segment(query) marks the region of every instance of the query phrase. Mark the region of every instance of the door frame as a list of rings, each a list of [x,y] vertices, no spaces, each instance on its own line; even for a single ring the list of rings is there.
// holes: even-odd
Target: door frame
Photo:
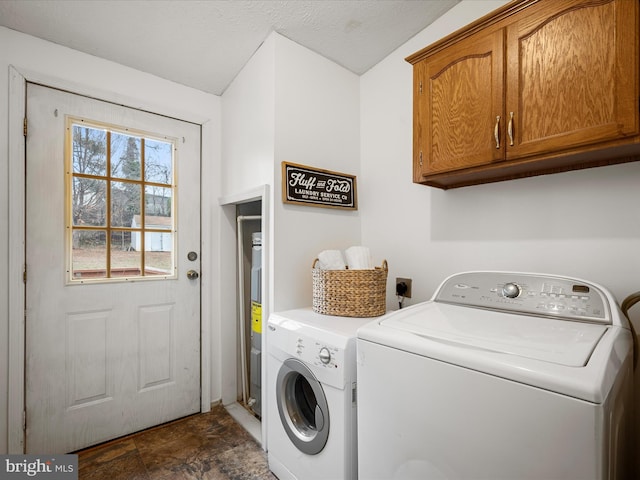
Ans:
[[[23,454],[25,444],[25,361],[26,357],[25,340],[25,285],[23,280],[25,260],[26,194],[26,144],[23,132],[23,120],[26,115],[26,91],[28,81],[71,93],[175,118],[175,112],[163,113],[167,108],[160,105],[147,105],[143,108],[124,104],[136,104],[132,98],[123,99],[117,92],[96,91],[90,87],[38,72],[15,68],[12,64],[9,68],[8,196],[9,208],[8,228],[9,234],[8,244],[9,252],[22,252],[18,255],[9,255],[8,266],[8,395],[7,422],[9,454]],[[200,386],[200,412],[208,412],[211,407],[211,339],[213,304],[211,295],[201,295],[200,332],[201,351],[200,362],[201,373]],[[208,191],[201,189],[201,238],[200,247],[201,269],[206,274],[201,276],[201,292],[214,290],[213,265],[212,216],[203,212],[203,206],[211,204]],[[203,125],[209,122],[207,118],[181,113],[181,117],[197,117],[177,119],[201,125],[200,178],[204,178],[203,146],[211,147],[208,141],[202,138]]]
[[[257,201],[261,201],[262,263],[262,324],[264,329],[271,312],[271,305],[273,305],[273,291],[270,287],[273,283],[273,271],[271,261],[273,254],[271,228],[272,207],[270,185],[263,184],[249,190],[219,198],[218,204],[221,208],[221,217],[219,239],[220,254],[221,260],[219,266],[221,278],[237,278],[238,273],[237,250],[237,205]],[[223,298],[234,298],[235,302],[220,302],[220,335],[227,340],[220,345],[221,383],[221,400],[224,407],[237,403],[238,393],[238,371],[239,367],[238,348],[238,310],[239,293],[235,282],[221,282],[220,289]],[[262,448],[267,451],[267,430],[269,426],[269,420],[265,414],[267,407],[267,389],[263,387],[267,381],[266,355],[267,349],[267,336],[263,330],[261,350],[262,354],[261,369],[262,387],[261,391],[262,417],[260,421],[260,439]],[[239,416],[235,419],[239,421],[251,432],[254,417]]]

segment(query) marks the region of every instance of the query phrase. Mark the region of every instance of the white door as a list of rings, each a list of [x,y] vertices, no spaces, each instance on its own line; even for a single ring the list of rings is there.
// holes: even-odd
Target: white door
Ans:
[[[39,454],[69,452],[200,411],[200,284],[198,279],[200,235],[200,126],[32,84],[27,85],[26,235],[26,452]]]

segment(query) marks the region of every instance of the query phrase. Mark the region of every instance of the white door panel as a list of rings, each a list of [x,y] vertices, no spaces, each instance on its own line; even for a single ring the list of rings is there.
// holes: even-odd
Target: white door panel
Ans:
[[[200,126],[40,86],[29,84],[27,88],[28,133],[27,137],[26,232],[27,283],[26,288],[26,385],[25,398],[27,415],[26,452],[39,454],[69,452],[200,411],[200,281],[187,278],[187,270],[199,271],[199,260],[188,260],[187,253],[200,251]],[[76,283],[69,281],[65,216],[65,132],[67,115],[177,139],[175,158],[176,196],[172,199],[176,225],[174,250],[175,278]]]

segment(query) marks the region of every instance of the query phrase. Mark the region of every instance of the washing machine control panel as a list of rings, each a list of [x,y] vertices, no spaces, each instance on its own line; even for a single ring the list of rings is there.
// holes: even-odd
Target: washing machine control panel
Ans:
[[[326,347],[322,347],[319,352],[319,357],[320,361],[324,364],[328,364],[330,363],[332,358],[330,350]]]
[[[447,303],[520,313],[556,317],[573,320],[611,324],[611,314],[609,302],[603,291],[595,285],[579,280],[564,277],[504,272],[468,272],[449,277],[440,287],[434,299],[437,302]]]
[[[331,369],[336,369],[341,368],[344,356],[344,351],[337,347],[317,339],[310,338],[304,335],[297,335],[295,352],[298,358],[304,362],[313,366]]]

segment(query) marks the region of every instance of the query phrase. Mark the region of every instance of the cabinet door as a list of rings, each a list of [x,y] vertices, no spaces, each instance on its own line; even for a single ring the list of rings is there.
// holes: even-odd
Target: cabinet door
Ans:
[[[522,19],[507,27],[507,89],[506,114],[513,117],[512,129],[513,143],[510,139],[506,154],[509,159],[550,152],[557,152],[573,147],[618,139],[638,133],[638,48],[637,44],[638,0],[544,0],[528,9]]]
[[[490,163],[504,158],[503,81],[503,60],[504,34],[502,30],[492,33],[476,34],[416,64],[414,70],[414,180],[418,182],[428,175]]]

